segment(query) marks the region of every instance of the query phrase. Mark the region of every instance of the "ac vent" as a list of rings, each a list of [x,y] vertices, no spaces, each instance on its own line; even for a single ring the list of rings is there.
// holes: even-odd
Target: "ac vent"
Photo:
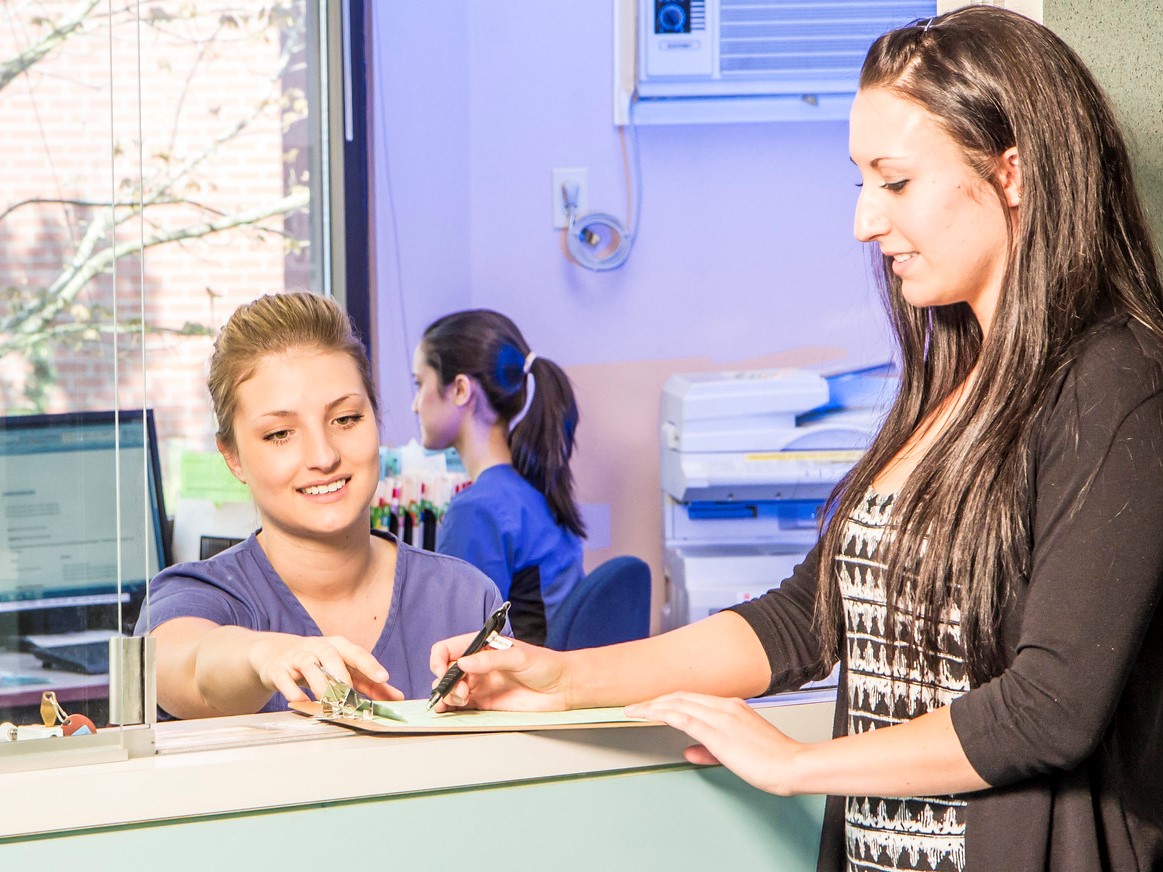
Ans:
[[[691,97],[851,95],[855,92],[860,66],[871,42],[887,29],[936,14],[936,1],[900,0],[688,0],[639,0],[639,46],[637,92],[639,99]]]

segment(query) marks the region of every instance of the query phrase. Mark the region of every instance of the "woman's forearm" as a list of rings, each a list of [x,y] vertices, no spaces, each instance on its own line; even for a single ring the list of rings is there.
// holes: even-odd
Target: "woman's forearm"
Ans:
[[[612,646],[569,652],[567,669],[568,705],[575,708],[630,704],[674,691],[683,690],[726,696],[753,697],[765,692],[771,679],[767,656],[754,632],[744,619],[731,612],[722,612],[695,623],[661,635]]]
[[[781,795],[816,794],[890,796],[940,795],[975,791],[989,786],[974,770],[961,748],[946,707],[908,722],[866,733],[810,744],[792,740],[739,698],[726,698],[698,693],[676,692],[625,709],[630,716],[662,721],[686,733],[699,744],[687,749],[687,759],[702,764],[719,762],[758,788]]]
[[[989,787],[971,765],[954,730],[948,706],[903,723],[862,734],[846,736],[820,743],[799,746],[788,768],[786,789],[777,792],[852,795],[899,796],[943,795],[976,791]]]
[[[234,626],[220,626],[202,636],[195,648],[194,683],[198,694],[209,710],[218,715],[252,713],[261,709],[274,693],[264,684],[255,665],[256,660],[255,651],[266,645],[277,645],[284,638],[284,634],[260,632]]]
[[[258,711],[271,696],[250,664],[249,649],[259,634],[237,627],[221,626],[201,618],[183,617],[166,622],[153,630],[157,643],[157,682],[159,703],[165,711],[179,718],[205,717]]]

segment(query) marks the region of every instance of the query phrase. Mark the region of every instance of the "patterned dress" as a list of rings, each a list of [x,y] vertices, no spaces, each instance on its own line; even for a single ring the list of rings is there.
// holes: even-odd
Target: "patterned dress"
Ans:
[[[843,601],[847,637],[848,733],[854,735],[905,721],[950,703],[970,689],[960,635],[960,612],[954,607],[939,623],[941,645],[936,664],[909,664],[902,644],[921,630],[907,608],[898,609],[891,633],[886,627],[885,566],[877,552],[890,519],[893,497],[870,490],[846,523],[844,545],[835,562]],[[881,872],[885,870],[963,870],[965,866],[965,801],[951,796],[897,798],[853,796],[846,799],[846,844],[850,872]],[[896,645],[897,655],[889,672],[888,644]]]

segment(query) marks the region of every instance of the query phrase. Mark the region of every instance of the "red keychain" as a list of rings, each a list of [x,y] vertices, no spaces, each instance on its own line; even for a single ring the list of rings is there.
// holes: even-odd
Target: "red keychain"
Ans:
[[[95,734],[97,729],[93,721],[85,715],[77,714],[73,714],[67,716],[62,722],[62,731],[64,736],[83,735]]]
[[[42,718],[46,727],[52,727],[59,717],[63,736],[96,734],[97,729],[93,721],[85,715],[77,714],[67,714],[60,705],[53,691],[45,691],[42,695],[41,710]]]

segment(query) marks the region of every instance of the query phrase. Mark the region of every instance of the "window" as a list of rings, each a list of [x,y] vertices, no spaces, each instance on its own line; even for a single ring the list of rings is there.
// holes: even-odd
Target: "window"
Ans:
[[[212,450],[215,427],[204,382],[214,334],[237,305],[268,292],[297,287],[335,294],[357,310],[368,310],[366,282],[347,293],[347,273],[332,275],[332,263],[343,264],[344,230],[359,233],[367,224],[360,205],[345,220],[343,165],[363,155],[360,124],[350,137],[331,128],[344,123],[343,74],[352,43],[362,50],[362,3],[319,0],[201,2],[154,0],[147,4],[110,4],[101,0],[17,0],[0,5],[0,245],[0,415],[14,415],[151,408],[161,448],[163,479],[171,495],[179,485],[180,454],[187,450]],[[61,628],[61,613],[0,615],[0,655],[17,647],[20,635]],[[67,630],[131,622],[131,616],[89,612],[67,617]],[[0,720],[13,720],[0,693]],[[362,103],[347,111],[348,126]]]
[[[0,232],[6,255],[0,267],[0,403],[8,414],[154,406],[170,480],[172,454],[182,446],[212,447],[213,424],[201,384],[214,333],[236,304],[287,287],[343,294],[343,277],[329,276],[330,215],[342,200],[343,181],[326,186],[322,174],[343,161],[320,146],[335,115],[319,82],[342,77],[343,34],[320,43],[322,28],[344,29],[343,7],[300,0],[219,4],[168,0],[143,5],[140,26],[132,4],[46,0],[5,5],[0,33],[0,120],[6,132],[0,147],[5,184],[0,193]]]

